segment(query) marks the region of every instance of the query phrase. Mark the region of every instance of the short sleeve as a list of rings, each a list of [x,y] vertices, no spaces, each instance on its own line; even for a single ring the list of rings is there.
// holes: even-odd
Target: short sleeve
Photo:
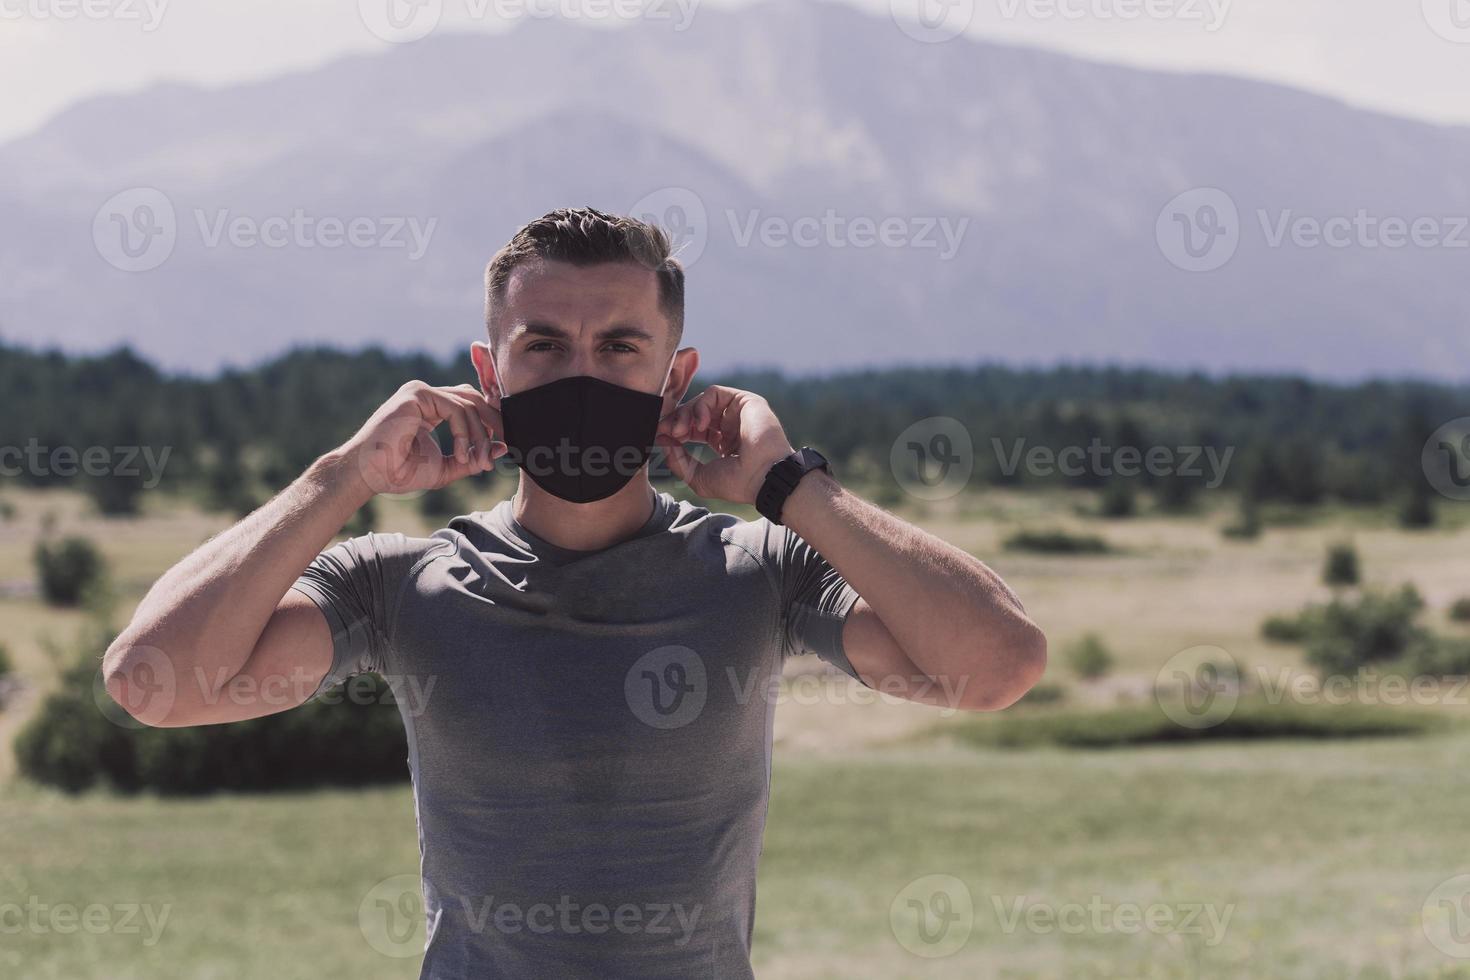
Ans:
[[[391,666],[391,636],[399,599],[410,572],[431,542],[395,534],[372,533],[340,542],[319,554],[291,587],[311,599],[327,619],[333,638],[333,662],[314,697],[357,674],[368,672],[384,673],[397,669]]]
[[[843,643],[843,629],[847,615],[860,596],[840,574],[811,546],[790,529],[764,521],[765,528],[765,558],[777,571],[783,642],[783,659],[794,653],[810,653],[862,682],[861,678],[849,662]]]

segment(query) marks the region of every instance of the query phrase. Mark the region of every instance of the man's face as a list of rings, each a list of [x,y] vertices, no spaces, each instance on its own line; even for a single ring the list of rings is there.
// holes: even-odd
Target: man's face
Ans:
[[[672,326],[660,306],[657,274],[635,263],[609,263],[585,266],[539,259],[516,267],[509,279],[504,297],[492,310],[491,346],[475,344],[474,358],[484,390],[495,400],[564,378],[585,375],[644,392],[660,394],[674,349]],[[675,376],[668,387],[679,390],[666,410],[674,408],[688,381]]]

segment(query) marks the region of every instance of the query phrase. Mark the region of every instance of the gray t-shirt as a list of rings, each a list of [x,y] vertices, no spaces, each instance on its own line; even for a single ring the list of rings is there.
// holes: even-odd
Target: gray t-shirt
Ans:
[[[858,596],[820,555],[786,527],[719,514],[658,492],[652,516],[632,538],[600,551],[575,552],[547,543],[516,522],[509,503],[456,519],[426,539],[375,533],[347,540],[321,553],[294,586],[320,606],[333,630],[334,662],[322,690],[360,672],[377,671],[395,688],[407,734],[418,822],[428,935],[421,977],[583,980],[749,978],[756,875],[769,794],[774,688],[786,655],[809,651],[856,677],[842,648],[842,622]]]

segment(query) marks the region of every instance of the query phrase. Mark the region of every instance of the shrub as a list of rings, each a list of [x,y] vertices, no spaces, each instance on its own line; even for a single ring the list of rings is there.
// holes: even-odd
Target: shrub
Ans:
[[[1316,616],[1314,608],[1295,614],[1286,614],[1270,616],[1262,622],[1261,633],[1264,639],[1274,642],[1296,644],[1305,642],[1311,634],[1315,623]]]
[[[218,790],[265,791],[332,785],[364,785],[399,781],[408,778],[406,739],[398,711],[382,679],[369,675],[350,680],[352,696],[318,700],[288,711],[238,723],[190,728],[140,728],[109,700],[95,667],[83,664],[66,672],[61,690],[47,697],[39,712],[16,738],[15,751],[21,773],[34,781],[73,793],[96,787],[125,792],[148,790],[167,795],[200,794]]]
[[[1470,622],[1470,596],[1466,596],[1455,600],[1450,607],[1449,614],[1450,619],[1457,622]]]
[[[141,476],[124,476],[110,473],[90,477],[83,481],[82,488],[86,495],[90,498],[100,514],[107,517],[117,517],[134,516],[140,512],[140,497],[143,489]]]
[[[1421,529],[1431,527],[1435,524],[1436,518],[1433,502],[1427,490],[1416,484],[1401,505],[1398,516],[1400,525],[1407,529]]]
[[[468,510],[454,483],[439,489],[426,491],[418,498],[418,507],[421,514],[427,518],[436,519],[452,518],[465,513]]]
[[[1103,641],[1095,634],[1089,633],[1068,647],[1065,655],[1070,668],[1083,680],[1096,680],[1106,675],[1112,668],[1115,662],[1113,655]]]
[[[1058,704],[1066,700],[1066,689],[1059,684],[1047,683],[1037,683],[1016,703],[1021,706],[1042,706]]]
[[[1222,534],[1227,538],[1241,540],[1250,540],[1260,537],[1263,527],[1258,503],[1250,495],[1242,495],[1239,513],[1234,521],[1222,528]]]
[[[1360,564],[1357,550],[1351,543],[1343,542],[1329,546],[1322,574],[1323,583],[1332,587],[1358,585],[1361,579]]]
[[[1308,705],[1285,701],[1277,703],[1254,699],[1241,701],[1229,715],[1213,726],[1193,727],[1177,724],[1157,701],[1099,711],[998,714],[991,716],[968,716],[958,723],[952,721],[934,731],[955,736],[976,746],[990,748],[1057,747],[1075,749],[1108,749],[1151,744],[1224,740],[1289,739],[1338,739],[1422,735],[1442,730],[1449,722],[1433,713],[1376,705]]]
[[[105,568],[101,554],[88,539],[77,537],[68,537],[53,545],[45,541],[38,544],[34,556],[42,596],[47,603],[60,606],[77,606],[89,590],[100,584]]]
[[[16,513],[16,509],[14,503],[7,499],[0,499],[0,522],[8,521],[14,518]]]
[[[1004,547],[1009,550],[1048,554],[1105,554],[1112,550],[1105,540],[1093,535],[1079,535],[1060,530],[1044,530],[1040,531],[1018,531],[1005,540]]]
[[[350,537],[361,536],[373,531],[377,527],[378,517],[376,498],[367,501],[349,520],[342,532]]]
[[[1111,518],[1126,518],[1134,516],[1137,511],[1136,495],[1131,484],[1122,480],[1116,479],[1108,483],[1101,496],[1099,511],[1101,516]]]
[[[1350,675],[1366,665],[1394,659],[1406,654],[1419,643],[1425,642],[1428,633],[1415,622],[1423,607],[1423,600],[1411,585],[1406,585],[1394,594],[1366,593],[1356,601],[1335,600],[1321,608],[1309,630],[1306,654],[1307,661],[1329,675]]]
[[[1459,637],[1427,637],[1415,647],[1408,660],[1411,672],[1416,676],[1431,677],[1457,677],[1470,675],[1470,640]]]
[[[9,652],[8,647],[4,644],[0,642],[0,677],[13,673],[14,669],[13,662]]]

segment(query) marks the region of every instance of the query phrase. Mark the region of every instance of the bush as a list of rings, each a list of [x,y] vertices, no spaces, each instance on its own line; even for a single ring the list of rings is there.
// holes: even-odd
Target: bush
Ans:
[[[451,484],[439,489],[426,491],[418,498],[418,509],[425,518],[440,519],[452,518],[468,512],[455,484]]]
[[[1122,480],[1116,479],[1108,483],[1102,494],[1099,509],[1100,516],[1111,518],[1128,518],[1134,516],[1137,511],[1136,495],[1131,484]]]
[[[378,522],[378,513],[375,498],[368,500],[349,520],[342,532],[351,538],[364,535],[375,530]]]
[[[38,544],[34,556],[42,597],[48,604],[62,606],[77,606],[89,590],[100,584],[105,568],[101,554],[89,540],[79,537],[68,537],[53,545],[45,541]]]
[[[1059,684],[1045,683],[1037,683],[1016,704],[1020,706],[1044,706],[1058,704],[1066,700],[1066,689]]]
[[[1408,660],[1411,673],[1416,676],[1431,677],[1458,677],[1470,675],[1470,641],[1460,637],[1427,637],[1417,645]]]
[[[1356,549],[1350,542],[1333,544],[1329,547],[1322,575],[1323,583],[1331,587],[1359,585],[1361,578],[1359,557]]]
[[[1263,528],[1259,506],[1253,497],[1243,494],[1237,518],[1231,523],[1222,528],[1223,537],[1239,540],[1251,540],[1259,537]]]
[[[1456,622],[1470,622],[1470,597],[1463,597],[1454,601],[1449,610],[1449,615],[1450,619]]]
[[[1018,531],[1005,540],[1004,547],[1009,550],[1048,554],[1105,554],[1112,550],[1104,539],[1091,535],[1078,535],[1060,530]]]
[[[1105,749],[1154,744],[1222,740],[1294,739],[1337,739],[1421,735],[1443,730],[1449,722],[1433,713],[1376,705],[1307,705],[1286,701],[1275,703],[1257,699],[1240,701],[1229,715],[1213,726],[1195,728],[1176,723],[1157,701],[1100,711],[999,714],[990,716],[967,716],[957,724],[952,721],[935,730],[984,748],[1018,748],[1057,747],[1075,749]]]
[[[1065,656],[1070,667],[1083,680],[1097,680],[1109,673],[1115,662],[1113,655],[1103,641],[1095,634],[1089,633],[1067,648]]]
[[[10,655],[8,648],[5,644],[0,643],[0,677],[13,673],[14,670],[13,661]]]
[[[1423,600],[1410,584],[1391,594],[1366,593],[1355,602],[1336,600],[1320,608],[1308,632],[1306,656],[1308,661],[1328,675],[1352,675],[1365,666],[1402,657],[1427,639],[1428,633],[1415,622],[1423,607]]]
[[[1314,611],[1310,609],[1297,614],[1286,614],[1270,616],[1262,622],[1261,633],[1263,638],[1271,642],[1298,644],[1306,642],[1313,629],[1316,617]]]
[[[1401,505],[1398,516],[1400,525],[1407,529],[1422,529],[1431,527],[1437,522],[1433,503],[1427,490],[1417,484]]]
[[[284,712],[244,722],[189,728],[140,728],[109,700],[95,666],[83,665],[66,672],[61,690],[47,698],[36,717],[18,735],[14,748],[21,773],[33,780],[71,793],[97,787],[123,792],[147,790],[166,795],[198,794],[221,790],[258,791],[379,784],[407,779],[407,746],[401,718],[384,681],[370,674],[352,679],[350,699],[338,688],[333,704],[326,698]]]

